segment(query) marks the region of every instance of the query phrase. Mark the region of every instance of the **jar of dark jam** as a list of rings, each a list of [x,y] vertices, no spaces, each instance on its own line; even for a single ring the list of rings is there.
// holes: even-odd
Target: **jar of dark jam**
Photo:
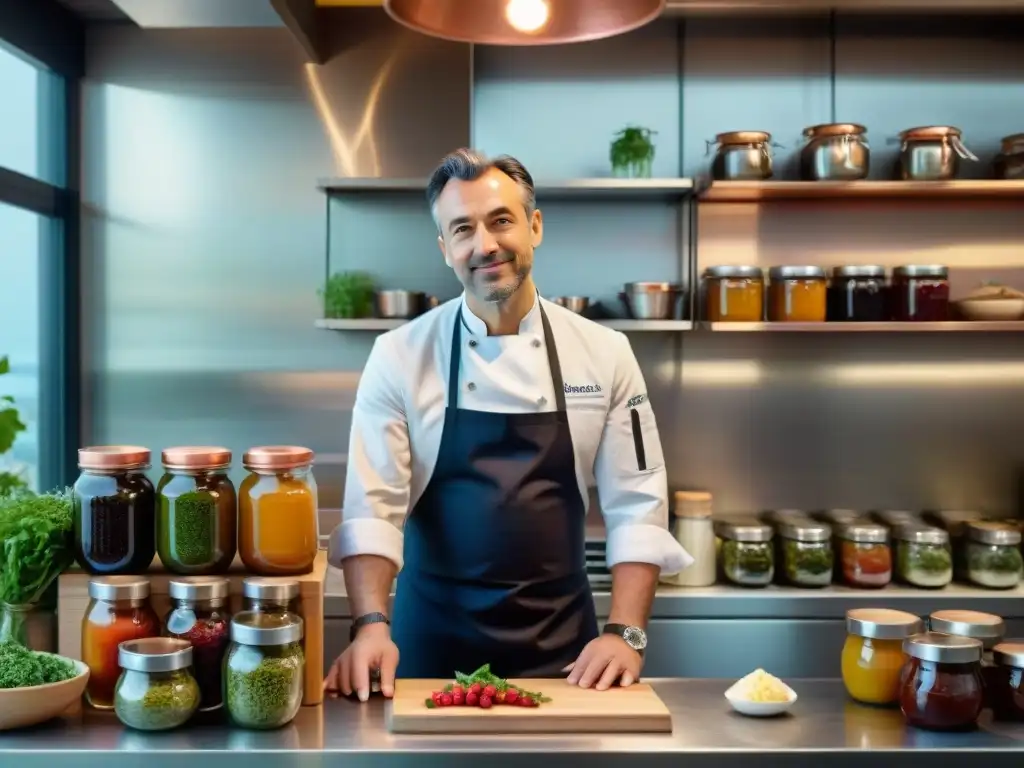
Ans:
[[[904,641],[903,650],[909,658],[902,672],[899,701],[905,720],[912,726],[928,730],[951,731],[973,729],[984,705],[983,681],[981,673],[982,643],[975,639],[929,632],[910,637]]]
[[[881,266],[840,266],[833,269],[832,282],[828,289],[827,320],[835,322],[881,322],[887,320],[886,299],[886,275],[885,268]]]
[[[971,638],[981,641],[983,648],[981,667],[982,676],[985,684],[985,702],[988,707],[991,702],[991,693],[994,682],[993,678],[998,671],[994,659],[994,647],[1003,641],[1006,630],[1004,620],[999,616],[993,614],[969,610],[940,610],[932,613],[929,617],[929,630],[940,634]]]
[[[908,265],[894,268],[890,291],[891,317],[893,321],[938,322],[949,320],[949,300],[950,290],[947,267],[938,265]]]
[[[1024,642],[1017,641],[997,644],[993,650],[995,664],[994,671],[990,679],[988,692],[994,718],[998,720],[1024,722]]]
[[[140,573],[148,569],[155,555],[155,488],[144,472],[150,467],[150,450],[135,446],[98,446],[79,449],[78,456],[81,473],[73,488],[75,553],[78,563],[90,573],[107,575]]]

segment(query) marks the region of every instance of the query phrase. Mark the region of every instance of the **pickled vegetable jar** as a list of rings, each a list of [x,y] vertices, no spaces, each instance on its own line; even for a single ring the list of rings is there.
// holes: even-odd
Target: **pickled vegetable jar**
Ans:
[[[948,533],[944,530],[919,524],[898,526],[892,530],[896,539],[897,559],[897,573],[901,582],[920,588],[935,589],[946,587],[952,580],[952,556]]]
[[[984,705],[983,684],[980,668],[983,644],[975,639],[931,633],[923,633],[907,639],[904,643],[904,652],[910,657],[901,677],[900,704],[904,717],[909,724],[923,729],[947,731],[973,729]]]
[[[237,546],[237,506],[235,488],[227,474],[231,463],[231,452],[225,448],[211,447],[175,447],[161,452],[165,473],[158,484],[157,548],[161,561],[168,570],[177,574],[210,574],[226,571],[235,557]]]
[[[306,573],[312,568],[319,546],[318,505],[316,483],[311,469],[314,457],[313,450],[292,446],[269,446],[250,449],[243,457],[243,464],[249,471],[239,490],[239,551],[242,561],[251,572],[260,575],[290,575]]]
[[[298,712],[303,697],[305,660],[301,642],[303,635],[303,620],[294,614],[242,612],[234,616],[231,626],[231,640],[224,667],[227,712],[232,722],[242,727],[257,729],[277,728],[290,722]]]
[[[88,591],[90,599],[82,623],[82,660],[91,670],[85,693],[87,703],[98,709],[110,709],[114,707],[114,691],[120,673],[118,649],[120,643],[141,638],[158,637],[161,633],[160,621],[150,605],[150,582],[141,577],[115,576],[95,579],[89,582]]]
[[[995,589],[1008,589],[1016,587],[1020,583],[1024,566],[1024,560],[1021,555],[1020,547],[1022,536],[1019,528],[1009,523],[982,521],[971,521],[966,524],[967,539],[965,547],[968,577],[971,582],[983,587]]]
[[[291,579],[267,577],[250,577],[243,580],[243,597],[246,611],[276,613],[285,612],[299,614],[300,582]]]
[[[996,666],[993,674],[986,681],[986,692],[996,720],[1024,722],[1024,642],[1008,642],[997,644],[994,649],[994,659]]]
[[[764,279],[762,270],[755,266],[714,266],[706,269],[704,274],[706,306],[706,319],[711,322],[761,322],[764,316]]]
[[[824,268],[815,266],[777,266],[770,269],[768,320],[775,322],[824,322],[827,317],[827,274]]]
[[[127,726],[144,731],[161,731],[175,728],[187,722],[195,712],[200,702],[200,690],[191,672],[193,652],[187,641],[171,638],[152,638],[126,642],[119,649],[119,664],[123,671],[116,685],[115,709],[118,719]]]
[[[149,469],[151,453],[146,448],[134,446],[98,446],[78,449],[78,461],[81,473],[73,488],[76,560],[89,573],[108,575],[144,572],[151,565],[155,552],[155,494],[153,485],[144,473]]]
[[[915,615],[898,610],[862,608],[848,611],[846,616],[847,636],[842,653],[842,678],[848,694],[856,701],[877,705],[890,705],[898,702],[900,694],[900,675],[907,658],[903,651],[903,642],[906,638],[924,632],[924,623]]]
[[[783,565],[786,581],[793,586],[804,587],[822,587],[831,584],[833,576],[834,554],[831,541],[832,532],[830,526],[810,520],[800,521],[792,519],[779,526],[782,548]]]
[[[840,266],[833,269],[832,281],[827,293],[828,297],[827,317],[829,321],[848,322],[881,322],[887,320],[887,296],[885,268],[880,266]]]
[[[856,588],[877,588],[886,586],[892,579],[892,554],[889,542],[889,530],[884,525],[867,522],[861,522],[837,526],[840,549],[839,555],[842,568],[843,581],[849,586]]]
[[[192,663],[195,677],[201,694],[200,711],[210,711],[222,707],[222,663],[229,642],[230,616],[227,607],[229,584],[228,579],[213,577],[194,577],[189,580],[170,580],[168,590],[172,605],[165,624],[167,635],[188,641],[192,649]]]
[[[982,676],[985,683],[987,703],[991,679],[996,670],[993,651],[996,645],[1003,641],[1006,631],[1005,621],[1000,617],[993,614],[968,610],[943,610],[932,613],[929,618],[929,626],[932,632],[976,639],[982,643],[983,651],[981,663]]]
[[[949,320],[949,306],[950,286],[948,276],[948,267],[937,265],[908,265],[894,268],[890,292],[892,319],[898,321],[916,321],[935,322]]]
[[[922,519],[927,523],[946,530],[950,538],[950,543],[953,555],[953,564],[954,580],[965,582],[969,581],[967,558],[967,536],[966,532],[967,522],[980,519],[984,516],[976,511],[952,511],[942,510],[924,513]]]
[[[715,532],[720,541],[720,563],[722,572],[727,580],[739,586],[758,587],[770,584],[774,576],[774,554],[772,542],[773,532],[771,526],[752,519],[743,519],[730,521],[715,521]]]

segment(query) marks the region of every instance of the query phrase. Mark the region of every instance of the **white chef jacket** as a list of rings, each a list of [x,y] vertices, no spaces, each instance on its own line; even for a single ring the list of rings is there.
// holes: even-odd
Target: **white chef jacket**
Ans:
[[[606,556],[608,568],[624,561],[657,564],[665,575],[677,573],[694,561],[669,532],[667,478],[661,443],[642,374],[626,336],[539,297],[520,324],[518,335],[488,335],[485,323],[470,311],[462,295],[377,338],[359,382],[352,417],[342,522],[331,535],[329,558],[333,565],[352,555],[378,555],[403,567],[403,523],[428,484],[438,457],[446,409],[453,326],[459,311],[463,322],[458,406],[463,409],[508,413],[530,413],[556,410],[538,301],[543,303],[558,353],[574,452],[577,484],[585,509],[589,500],[588,489],[595,480],[607,534]],[[634,435],[632,408],[639,414],[639,436]],[[641,439],[645,465],[641,469],[636,439]]]

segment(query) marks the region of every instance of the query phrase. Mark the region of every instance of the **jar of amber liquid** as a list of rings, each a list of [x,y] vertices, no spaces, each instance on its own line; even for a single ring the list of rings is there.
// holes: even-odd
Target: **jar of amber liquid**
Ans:
[[[791,322],[810,323],[827,321],[827,273],[824,268],[815,266],[778,266],[771,268],[769,273],[770,279],[768,309],[768,320],[774,322]]]
[[[846,615],[847,637],[843,648],[841,666],[844,685],[850,697],[858,702],[875,705],[893,705],[899,700],[901,671],[907,659],[903,651],[903,640],[924,631],[924,625],[920,617],[898,610],[866,608],[849,610]]]
[[[759,322],[763,321],[764,301],[764,279],[762,270],[755,266],[714,266],[706,269],[704,275],[706,311],[706,320],[710,322]]]
[[[250,449],[243,455],[243,466],[250,472],[239,487],[239,555],[249,572],[260,575],[292,575],[310,572],[319,547],[318,505],[316,484],[312,471],[314,452],[308,448],[293,446],[265,446]]]
[[[901,675],[900,704],[905,720],[911,725],[923,729],[942,731],[972,730],[984,706],[984,697],[981,664],[983,648],[980,640],[930,632],[913,636],[904,642],[903,650],[910,658]]]

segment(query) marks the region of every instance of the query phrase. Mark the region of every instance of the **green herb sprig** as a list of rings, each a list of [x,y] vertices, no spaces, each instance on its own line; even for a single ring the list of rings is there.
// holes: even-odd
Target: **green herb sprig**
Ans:
[[[50,585],[73,561],[73,501],[71,488],[38,495],[19,493],[0,498],[0,602],[16,605],[25,605],[37,602]]]

